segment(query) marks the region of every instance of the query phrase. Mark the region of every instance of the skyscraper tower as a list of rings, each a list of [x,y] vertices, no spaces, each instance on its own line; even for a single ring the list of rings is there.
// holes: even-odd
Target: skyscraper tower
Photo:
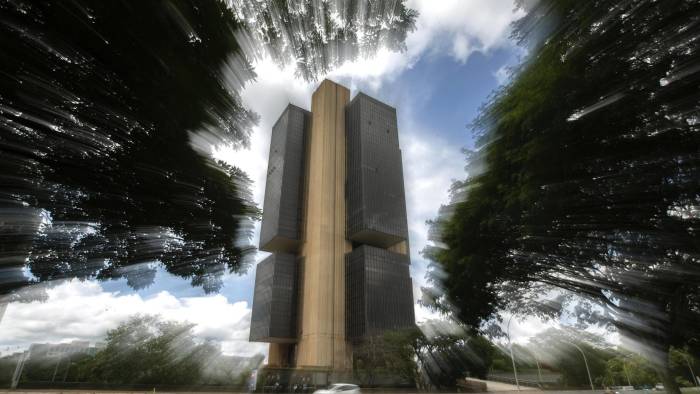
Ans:
[[[349,375],[352,367],[352,345],[385,331],[409,327],[414,324],[412,285],[409,270],[408,236],[402,166],[395,109],[360,92],[351,102],[349,89],[325,79],[313,94],[311,112],[289,104],[274,126],[272,131],[260,242],[260,249],[274,253],[257,265],[250,340],[270,343],[268,367],[311,374],[315,384],[323,384],[325,379]]]

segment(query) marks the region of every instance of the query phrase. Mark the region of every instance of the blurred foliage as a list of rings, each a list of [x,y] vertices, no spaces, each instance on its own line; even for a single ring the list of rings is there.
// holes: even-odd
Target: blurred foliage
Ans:
[[[192,324],[159,321],[156,317],[146,316],[133,318],[107,333],[105,340],[106,346],[96,354],[94,358],[88,359],[77,367],[84,378],[79,380],[120,384],[136,383],[154,384],[193,385],[201,380],[208,361],[220,355],[218,348],[210,343],[197,343],[192,336]]]
[[[296,74],[307,80],[313,80],[345,62],[374,55],[381,49],[396,51],[405,51],[405,40],[408,33],[414,29],[417,12],[406,7],[403,1],[332,0],[326,1],[303,0],[291,2],[284,0],[261,1],[253,0],[231,0],[234,8],[240,16],[248,25],[246,32],[251,33],[246,41],[260,45],[252,48],[259,57],[269,55],[281,68],[291,63],[295,66]]]
[[[225,82],[224,68],[240,50],[232,32],[239,26],[230,10],[218,0],[198,5],[189,1],[127,3],[84,0],[79,2],[1,2],[2,19],[0,39],[4,60],[0,68],[0,123],[4,131],[0,137],[3,211],[10,220],[3,223],[0,256],[4,265],[21,266],[26,262],[34,278],[1,278],[2,291],[29,283],[71,277],[126,277],[132,287],[141,288],[151,284],[156,269],[147,264],[158,260],[173,274],[192,278],[192,283],[212,292],[220,288],[219,275],[223,270],[244,271],[248,264],[243,258],[252,248],[235,240],[249,236],[258,211],[250,197],[250,180],[237,168],[213,162],[190,146],[191,133],[203,128],[212,141],[245,147],[255,117]],[[250,69],[238,68],[236,72],[247,80],[255,76]]]
[[[413,383],[414,387],[425,388],[425,381],[420,373],[420,368],[423,364],[421,356],[424,352],[425,348],[429,341],[418,327],[410,329],[398,330],[385,332],[381,344],[386,360],[386,369],[390,374],[408,382]]]
[[[700,2],[694,1],[639,2],[547,0],[528,4],[527,14],[514,24],[514,38],[529,49],[529,58],[514,74],[511,82],[496,92],[485,105],[473,127],[479,138],[476,150],[468,153],[467,178],[452,185],[452,203],[442,208],[430,231],[436,245],[423,251],[431,261],[432,288],[426,290],[426,303],[450,312],[471,327],[480,328],[502,310],[547,317],[567,317],[584,324],[612,326],[643,350],[663,376],[669,391],[678,392],[667,370],[669,347],[697,343],[700,330],[700,214],[700,131],[698,127],[700,80],[697,40],[699,30]]]
[[[25,363],[19,385],[32,383],[60,387],[64,383],[80,383],[84,387],[124,387],[146,385],[151,386],[190,387],[202,385],[217,386],[245,386],[253,370],[262,363],[264,356],[258,355],[248,359],[222,355],[218,345],[207,341],[203,342],[193,337],[191,324],[167,321],[163,321],[154,316],[136,316],[107,333],[104,346],[95,353],[78,352],[62,356],[49,357],[32,355]],[[9,383],[18,361],[17,356],[0,358],[0,370]]]
[[[382,375],[391,375],[420,389],[441,388],[447,389],[456,387],[457,381],[469,376],[485,379],[496,349],[487,338],[479,335],[470,335],[460,328],[451,327],[447,328],[445,322],[430,321],[412,329],[389,331],[381,336],[368,338],[363,342],[353,347],[353,369],[356,377],[365,385],[372,386],[381,380]]]
[[[11,384],[12,379],[18,360],[18,356],[5,356],[0,358],[0,387],[9,388]]]
[[[513,344],[513,353],[520,378],[525,369],[531,374],[535,374],[538,362],[543,374],[549,372],[561,373],[561,379],[556,388],[586,388],[590,386],[582,354],[574,345],[578,346],[586,355],[594,385],[599,389],[615,386],[633,386],[637,388],[651,388],[661,381],[656,369],[647,357],[608,343],[603,336],[572,328],[550,328],[531,338],[526,345]],[[693,386],[689,366],[695,369],[699,362],[684,349],[671,348],[669,355],[670,374],[681,387]],[[491,371],[497,372],[501,376],[505,373],[512,374],[512,365],[508,345],[501,345],[499,351],[494,354],[490,367]]]
[[[72,381],[76,381],[82,373],[75,366],[86,362],[90,357],[88,354],[76,353],[62,357],[30,359],[26,361],[23,367],[20,382],[35,381],[51,382]]]
[[[669,356],[671,373],[675,378],[679,385],[679,386],[686,387],[699,385],[695,381],[700,374],[700,360],[689,352],[689,348],[685,348],[672,348]],[[695,378],[691,373],[691,369],[695,374]]]
[[[353,372],[355,377],[362,385],[371,387],[377,384],[378,377],[385,372],[387,366],[382,337],[371,336],[365,339],[361,343],[353,345]],[[407,359],[412,361],[412,358]]]
[[[636,386],[653,386],[659,381],[658,377],[651,364],[647,359],[638,355],[629,355],[617,356],[607,360],[605,374],[602,381],[605,386],[625,386],[629,385]]]
[[[594,386],[600,389],[604,386],[604,380],[608,361],[614,357],[616,353],[614,348],[603,339],[597,336],[583,332],[572,330],[550,328],[532,338],[527,346],[535,352],[542,363],[562,373],[562,383],[565,387],[590,389],[590,384],[582,351],[585,355],[593,382]]]
[[[125,278],[135,290],[152,284],[158,264],[209,292],[220,290],[222,272],[244,273],[251,263],[252,246],[248,244],[259,212],[250,195],[251,180],[239,168],[210,159],[212,145],[245,148],[257,116],[243,106],[239,93],[255,76],[249,60],[270,53],[280,64],[298,62],[299,73],[309,80],[319,76],[341,62],[382,49],[401,50],[407,32],[413,28],[415,15],[400,2],[336,2],[238,1],[228,5],[221,1],[198,2],[189,0],[125,2],[88,0],[39,2],[0,0],[0,46],[3,59],[0,71],[0,294],[31,283],[67,278]],[[336,25],[330,13],[343,15],[343,27]]]

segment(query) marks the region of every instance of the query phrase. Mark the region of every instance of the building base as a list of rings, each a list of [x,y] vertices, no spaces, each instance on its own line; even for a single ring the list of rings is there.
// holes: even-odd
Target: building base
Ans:
[[[256,391],[268,393],[273,392],[279,392],[292,393],[297,392],[302,393],[307,392],[311,393],[317,389],[324,388],[333,383],[353,383],[358,384],[353,377],[352,371],[336,371],[322,368],[306,367],[285,367],[263,366],[258,370],[256,386]]]

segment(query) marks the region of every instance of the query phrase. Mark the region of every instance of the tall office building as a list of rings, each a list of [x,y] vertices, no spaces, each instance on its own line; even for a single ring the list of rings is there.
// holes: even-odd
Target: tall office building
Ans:
[[[352,345],[389,330],[414,326],[412,286],[409,270],[408,235],[402,166],[395,109],[360,92],[351,102],[349,89],[325,79],[313,94],[311,112],[289,104],[272,129],[260,244],[260,249],[273,253],[257,265],[250,340],[270,343],[268,367],[311,373],[316,384],[324,383],[323,378],[346,377],[352,370]]]

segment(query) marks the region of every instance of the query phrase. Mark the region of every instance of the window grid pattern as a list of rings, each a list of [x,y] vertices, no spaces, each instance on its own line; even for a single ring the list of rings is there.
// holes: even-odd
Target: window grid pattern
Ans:
[[[411,327],[415,324],[415,320],[413,304],[412,281],[410,277],[408,256],[392,252],[387,250],[366,245],[362,245],[346,255],[347,288],[346,305],[347,320],[346,327],[348,337],[354,340],[360,340],[369,336],[379,335],[385,331]]]
[[[297,246],[301,238],[300,224],[302,219],[303,183],[305,144],[305,135],[311,118],[309,112],[295,106],[289,105],[273,127],[271,139],[263,211],[263,218],[261,227],[260,246],[262,250],[291,252]],[[273,241],[284,240],[269,245]],[[280,247],[275,245],[285,245]]]
[[[278,253],[270,256],[258,264],[256,271],[255,285],[251,320],[250,341],[278,342],[292,342],[296,340],[296,319],[297,277],[298,271],[296,255]]]
[[[347,228],[348,238],[352,239],[358,234],[364,232],[375,232],[390,236],[392,242],[388,244],[376,244],[383,247],[407,239],[407,224],[401,153],[399,146],[398,133],[395,109],[370,97],[360,93],[350,103],[346,111],[347,165]]]

